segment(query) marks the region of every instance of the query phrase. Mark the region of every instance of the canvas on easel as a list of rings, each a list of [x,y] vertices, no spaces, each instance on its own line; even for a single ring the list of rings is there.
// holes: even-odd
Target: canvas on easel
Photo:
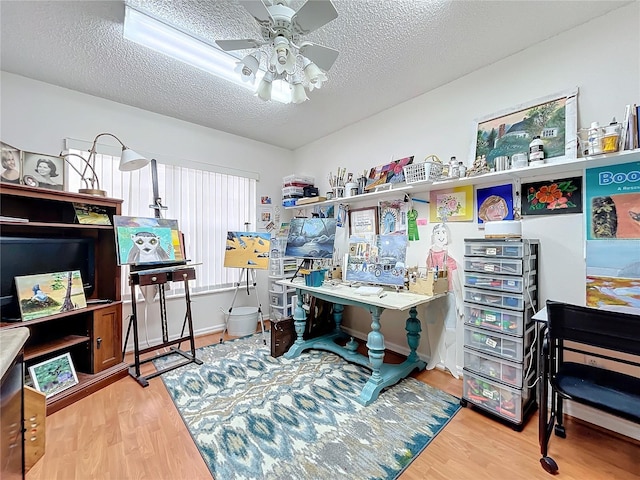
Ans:
[[[164,265],[182,264],[186,261],[183,253],[182,236],[178,228],[177,220],[157,218],[135,217],[113,216],[116,236],[118,265]]]
[[[228,232],[226,242],[224,262],[224,267],[235,268],[239,268],[260,269],[264,270],[268,269],[271,238],[271,234],[267,232]]]

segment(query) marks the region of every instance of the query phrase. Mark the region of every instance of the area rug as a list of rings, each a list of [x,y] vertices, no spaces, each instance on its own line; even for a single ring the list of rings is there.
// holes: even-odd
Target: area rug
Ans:
[[[202,365],[190,364],[160,375],[215,480],[244,479],[293,479],[297,480],[358,479],[394,479],[414,460],[460,408],[459,399],[412,378],[408,378],[383,391],[377,400],[365,407],[355,401],[370,373],[368,369],[347,362],[333,353],[314,350],[306,351],[297,359],[274,358],[270,356],[270,347],[264,345],[260,334],[197,349],[197,357],[203,361]],[[172,360],[170,356],[155,360],[158,369]]]

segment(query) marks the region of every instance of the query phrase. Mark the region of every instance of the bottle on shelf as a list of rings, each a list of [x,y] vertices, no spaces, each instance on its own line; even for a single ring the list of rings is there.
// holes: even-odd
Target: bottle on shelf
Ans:
[[[544,164],[544,154],[543,143],[539,136],[535,136],[529,145],[529,165],[533,166],[541,164]]]
[[[448,174],[449,178],[458,178],[459,176],[459,165],[457,161],[455,156],[452,156],[449,163],[449,170]]]

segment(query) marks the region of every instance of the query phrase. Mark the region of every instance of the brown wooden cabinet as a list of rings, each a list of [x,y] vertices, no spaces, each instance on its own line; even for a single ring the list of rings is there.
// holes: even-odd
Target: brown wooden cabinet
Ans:
[[[87,300],[106,299],[112,302],[104,304],[91,304],[85,308],[27,321],[15,320],[15,312],[3,311],[1,328],[29,327],[30,336],[24,348],[25,367],[67,352],[70,352],[79,380],[78,384],[47,399],[47,415],[52,413],[127,375],[128,365],[122,360],[122,313],[120,268],[117,264],[115,234],[112,226],[79,224],[75,217],[74,202],[98,206],[105,210],[110,218],[121,213],[121,200],[7,184],[0,184],[0,216],[28,219],[28,223],[0,220],[0,233],[3,239],[14,237],[29,238],[90,239],[94,254],[92,290]]]

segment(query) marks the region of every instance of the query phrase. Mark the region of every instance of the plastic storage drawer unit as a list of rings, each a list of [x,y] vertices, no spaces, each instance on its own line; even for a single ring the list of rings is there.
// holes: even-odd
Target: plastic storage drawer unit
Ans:
[[[464,270],[470,272],[487,273],[507,275],[516,275],[520,276],[524,273],[535,272],[535,258],[530,258],[527,260],[521,260],[497,258],[468,257],[464,256]]]
[[[529,309],[525,311],[513,311],[496,308],[491,308],[465,303],[464,306],[465,318],[464,322],[469,325],[489,329],[497,332],[520,336],[524,334],[526,325],[531,321],[532,311]]]
[[[524,363],[517,363],[482,353],[464,347],[464,364],[467,369],[488,378],[493,379],[517,388],[522,388],[523,373],[530,364],[530,356],[526,359]]]
[[[526,345],[531,345],[534,334],[534,325],[529,327],[524,337],[517,337],[495,332],[491,332],[464,324],[464,345],[479,351],[487,353],[503,358],[517,361],[521,361],[524,357]]]
[[[525,306],[529,303],[527,296],[520,294],[503,293],[498,291],[488,291],[466,287],[468,288],[465,288],[464,297],[465,302],[471,302],[479,304],[501,308],[506,308],[518,310],[524,310]]]
[[[504,242],[497,242],[493,243],[489,242],[483,242],[479,243],[465,243],[465,256],[501,257],[518,258],[522,258],[525,256],[530,256],[532,248],[530,243],[512,242],[514,243]]]
[[[477,287],[485,289],[519,293],[523,293],[525,288],[535,284],[535,274],[530,274],[524,277],[504,276],[485,274],[465,272],[464,277],[464,282],[465,286]]]
[[[530,394],[530,389],[528,385],[535,376],[531,374],[522,390],[507,386],[496,381],[489,380],[464,368],[463,398],[475,405],[510,421],[518,423],[522,422],[523,416],[523,405],[529,400]]]

